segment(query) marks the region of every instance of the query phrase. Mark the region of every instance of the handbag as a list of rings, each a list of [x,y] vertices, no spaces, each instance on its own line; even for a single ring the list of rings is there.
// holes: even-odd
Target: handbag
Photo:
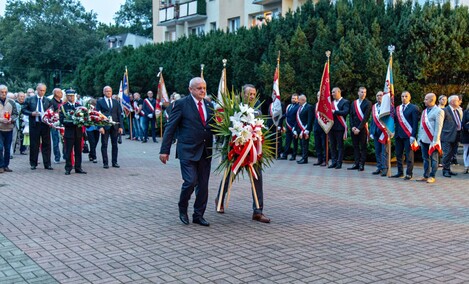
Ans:
[[[88,143],[84,142],[83,150],[82,153],[89,153],[89,148]]]

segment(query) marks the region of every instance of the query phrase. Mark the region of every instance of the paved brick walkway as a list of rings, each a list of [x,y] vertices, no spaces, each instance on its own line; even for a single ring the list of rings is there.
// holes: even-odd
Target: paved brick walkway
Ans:
[[[119,169],[103,169],[101,164],[83,163],[88,175],[64,175],[63,164],[55,165],[55,171],[45,171],[39,166],[35,172],[29,169],[27,156],[16,155],[11,162],[12,173],[0,174],[0,283],[289,283],[469,283],[469,176],[461,174],[451,180],[438,174],[436,183],[431,185],[416,182],[376,177],[369,173],[375,169],[368,165],[365,172],[328,169],[279,160],[265,174],[265,214],[274,220],[270,225],[251,221],[251,195],[247,180],[236,181],[229,206],[224,215],[215,213],[214,200],[220,175],[211,175],[210,198],[206,218],[212,225],[208,228],[192,224],[184,227],[178,219],[177,202],[181,181],[178,161],[173,159],[165,167],[157,160],[159,144],[126,141],[120,146]],[[415,177],[421,175],[422,169],[417,167]]]

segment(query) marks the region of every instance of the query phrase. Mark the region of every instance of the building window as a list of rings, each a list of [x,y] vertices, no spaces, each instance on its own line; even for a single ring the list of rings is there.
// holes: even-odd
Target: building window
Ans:
[[[216,26],[216,22],[211,22],[210,25],[210,29],[211,31],[215,31],[217,29]]]
[[[205,31],[205,26],[203,25],[199,25],[201,26],[198,26],[190,28],[191,34],[194,35],[200,36],[204,35]]]
[[[238,17],[234,18],[228,19],[228,26],[229,32],[236,32],[240,27],[240,17]]]

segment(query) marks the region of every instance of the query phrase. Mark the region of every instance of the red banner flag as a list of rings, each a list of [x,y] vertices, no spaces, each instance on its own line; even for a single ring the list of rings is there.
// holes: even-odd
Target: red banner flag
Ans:
[[[334,122],[332,110],[331,100],[330,83],[329,66],[329,62],[326,62],[324,69],[322,78],[321,83],[319,101],[318,99],[317,116],[318,122],[321,127],[325,132],[327,134],[333,126]]]

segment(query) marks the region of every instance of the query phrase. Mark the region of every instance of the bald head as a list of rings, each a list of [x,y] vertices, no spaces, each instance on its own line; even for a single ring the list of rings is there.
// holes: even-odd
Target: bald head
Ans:
[[[426,107],[430,108],[434,106],[436,102],[436,95],[433,93],[429,93],[425,95],[425,97],[424,102]]]

